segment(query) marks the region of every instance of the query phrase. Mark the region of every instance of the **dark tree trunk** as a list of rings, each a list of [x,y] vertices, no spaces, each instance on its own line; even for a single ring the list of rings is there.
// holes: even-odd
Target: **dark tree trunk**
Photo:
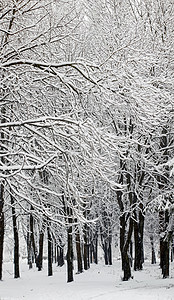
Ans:
[[[131,277],[131,268],[130,257],[128,253],[129,252],[124,252],[126,253],[122,253],[123,270],[123,279],[121,280],[125,281],[128,281]]]
[[[63,246],[57,246],[57,260],[58,266],[62,267],[64,264],[64,251]]]
[[[160,211],[159,215],[160,225],[160,231],[161,235],[160,242],[160,266],[162,270],[163,279],[169,277],[169,246],[168,235],[166,232],[168,226],[169,220],[169,214],[168,210],[164,211]]]
[[[58,257],[57,248],[56,242],[55,240],[54,247],[54,263],[57,263],[58,259],[58,258],[57,255]]]
[[[96,231],[93,238],[93,240],[91,240],[90,247],[90,261],[91,263],[95,262],[93,263],[98,264],[98,234]]]
[[[160,243],[160,255],[161,261],[160,259],[160,264],[162,271],[163,278],[168,278],[169,276],[169,249],[168,242],[163,240],[161,240]]]
[[[134,248],[135,252],[134,265],[134,270],[141,270],[143,269],[144,257],[143,241],[144,231],[144,220],[143,209],[143,205],[140,203],[138,207],[138,212],[139,210],[138,216],[136,211],[134,211],[134,243],[135,247]],[[137,202],[137,198],[135,194],[134,196],[134,201],[135,205]]]
[[[104,257],[105,265],[108,265],[109,264],[108,259],[108,248],[107,241],[105,241],[104,244]]]
[[[73,245],[72,230],[72,226],[73,225],[69,225],[69,227],[67,231],[68,238],[68,242],[67,257],[67,270],[68,276],[67,281],[68,283],[73,281],[74,280],[73,277]],[[69,217],[69,222],[70,224],[72,223],[72,219],[70,218]]]
[[[30,220],[30,238],[31,246],[32,250],[31,248],[32,257],[32,259],[34,255],[34,259],[36,263],[37,260],[37,250],[35,242],[34,233],[34,219],[32,213],[33,209],[34,211],[33,207],[31,207]],[[33,259],[32,260],[34,263]]]
[[[151,262],[152,264],[156,264],[156,259],[155,250],[154,246],[153,235],[150,236],[151,248],[151,254],[152,252],[151,257]]]
[[[112,265],[112,248],[111,241],[109,241],[108,252],[108,259],[109,265]]]
[[[14,241],[14,278],[18,278],[20,277],[19,266],[19,239],[18,235],[17,220],[15,208],[15,202],[13,196],[11,195],[12,214],[13,225]]]
[[[39,235],[39,253],[37,259],[37,264],[36,264],[39,272],[40,270],[41,272],[43,265],[43,249],[44,237],[44,233],[42,230]]]
[[[130,247],[133,229],[133,221],[130,215],[125,212],[124,209],[124,205],[122,197],[123,195],[122,191],[118,191],[117,194],[117,200],[119,205],[120,211],[120,248],[122,260],[123,279],[123,281],[128,281],[131,277],[131,257],[129,251],[130,251]],[[133,194],[131,190],[131,178],[129,173],[126,173],[126,182],[128,187],[129,193],[129,199],[130,205],[133,205]],[[120,164],[121,171],[122,170],[126,170],[126,164],[121,159]],[[121,173],[119,183],[122,184],[124,183],[123,173]]]
[[[105,240],[104,242],[102,237],[102,246],[104,253],[104,257],[105,265],[112,265],[112,249],[111,242],[110,238],[105,239]]]
[[[4,238],[4,226],[5,228],[4,219],[4,213],[3,209],[4,205],[4,184],[2,181],[0,184],[0,280],[2,280],[2,270],[3,258],[3,254]]]
[[[132,268],[133,256],[133,243],[131,239],[130,246],[130,256],[131,262],[131,266]]]
[[[77,231],[76,236],[76,245],[77,261],[77,265],[78,271],[76,272],[81,273],[83,272],[82,256],[81,246],[80,237],[79,231]]]
[[[135,220],[134,223],[134,242],[135,248],[134,246],[135,253],[134,264],[134,268],[135,272],[137,270],[142,270],[143,268],[143,261],[144,263],[143,254],[142,255],[143,251],[142,249],[143,245],[143,244],[141,236],[140,237],[139,225]]]
[[[94,237],[93,246],[93,251],[94,263],[98,264],[98,236],[97,231]]]
[[[172,237],[171,250],[171,262],[173,262],[174,254],[174,242]]]
[[[122,258],[122,270],[124,270],[123,259],[123,252],[125,240],[126,226],[125,215],[124,213],[121,217],[120,215],[120,250]]]
[[[27,247],[28,257],[28,261],[29,269],[33,268],[32,267],[32,245],[30,237],[30,234],[28,230],[27,235]]]
[[[164,209],[159,212],[159,217],[160,237],[160,264],[162,271],[163,278],[165,278],[169,277],[169,247],[170,233],[168,232],[169,218],[169,211]],[[170,156],[168,148],[168,143],[169,145],[171,141],[168,139],[170,138],[168,124],[162,129],[162,134],[160,140],[161,159],[160,163],[164,163],[165,164],[168,160]],[[158,177],[158,181],[159,189],[163,190],[168,188],[168,181],[169,173],[166,169],[166,172],[164,172],[164,175],[159,175]],[[165,201],[170,200],[169,198],[165,198],[163,194],[164,200]]]
[[[130,250],[130,246],[133,229],[133,221],[130,217],[129,223],[129,227],[127,235],[126,234],[126,223],[125,214],[123,214],[120,218],[120,248],[122,260],[123,279],[123,281],[128,281],[131,277],[131,256],[129,252]]]
[[[91,241],[90,246],[90,263],[93,263],[94,259],[93,254],[94,256],[94,248],[93,241]]]
[[[143,210],[144,208],[142,203],[140,203],[139,206],[139,225],[140,241],[140,247],[141,251],[140,260],[140,265],[143,269],[144,257],[144,244],[143,240],[144,236],[144,214]]]
[[[88,251],[87,247],[87,243],[85,241],[84,246],[84,251],[83,255],[84,263],[84,270],[88,270],[88,264],[87,259],[88,261],[88,256],[87,251]]]
[[[72,210],[69,206],[68,208],[65,201],[65,197],[66,196],[62,195],[62,201],[64,206],[64,210],[66,218],[66,222],[68,223],[67,234],[67,253],[66,257],[67,261],[67,283],[74,281],[73,272],[73,239],[72,226],[73,218],[72,220],[73,215]]]
[[[48,245],[48,276],[52,276],[53,275],[52,264],[52,237],[50,231],[50,226],[49,228],[50,224],[49,226],[48,224],[47,229]]]
[[[90,267],[90,257],[89,248],[88,233],[88,228],[86,224],[85,223],[84,234],[84,270],[88,270]]]

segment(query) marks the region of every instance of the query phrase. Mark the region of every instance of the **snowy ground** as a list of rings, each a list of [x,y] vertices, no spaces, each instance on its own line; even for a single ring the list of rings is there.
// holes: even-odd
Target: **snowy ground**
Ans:
[[[92,265],[90,269],[81,274],[75,275],[75,281],[71,283],[66,284],[66,267],[61,268],[54,266],[54,277],[47,277],[47,266],[45,261],[44,269],[42,272],[38,272],[35,268],[29,271],[25,262],[22,262],[21,267],[21,279],[13,279],[13,268],[12,263],[4,263],[4,278],[2,282],[0,282],[0,300],[23,300],[21,299],[30,300],[82,300],[113,300],[117,299],[126,300],[174,300],[174,262],[172,265],[170,278],[166,279],[161,279],[161,271],[158,264],[154,266],[146,262],[144,266],[144,270],[140,272],[134,272],[134,278],[127,282],[121,282],[120,261],[115,261],[113,266],[104,266],[102,261],[97,265]]]

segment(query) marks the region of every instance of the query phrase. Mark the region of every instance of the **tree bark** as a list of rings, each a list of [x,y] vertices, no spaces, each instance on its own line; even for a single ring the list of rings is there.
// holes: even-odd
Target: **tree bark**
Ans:
[[[15,208],[15,202],[13,197],[11,194],[10,198],[11,196],[12,213],[13,226],[14,240],[14,278],[18,278],[20,277],[19,266],[19,239],[18,235],[17,220]]]
[[[166,232],[168,226],[169,220],[169,214],[168,210],[164,211],[160,211],[159,215],[160,225],[160,262],[160,266],[162,270],[163,279],[169,277],[169,246],[168,235]]]
[[[98,233],[96,232],[94,237],[93,246],[94,246],[93,249],[94,263],[97,264],[98,264]]]
[[[82,256],[81,246],[80,237],[79,231],[77,231],[76,234],[76,245],[77,261],[77,265],[78,271],[76,272],[81,273],[83,272]]]
[[[85,223],[84,232],[84,256],[83,254],[84,258],[84,270],[88,270],[90,267],[90,258],[89,247],[88,232],[88,228],[86,224]]]
[[[112,265],[112,245],[111,240],[109,240],[108,253],[108,261],[109,265]]]
[[[91,263],[95,262],[93,263],[98,264],[98,235],[97,231],[96,231],[93,238],[90,243],[90,261]]]
[[[70,216],[69,220],[69,227],[67,231],[68,238],[68,242],[67,257],[67,270],[68,276],[67,281],[68,283],[73,281],[74,280],[73,275],[73,247],[72,230],[72,225],[70,225],[72,223],[72,219]]]
[[[48,276],[52,276],[53,275],[52,264],[52,237],[50,231],[50,225],[51,224],[47,225],[47,229],[48,245]]]
[[[29,269],[33,268],[32,267],[32,245],[30,237],[30,233],[28,230],[27,235],[27,247],[28,257],[28,261]]]
[[[34,219],[32,213],[33,209],[34,210],[32,206],[31,206],[30,221],[30,239],[31,245],[32,251],[31,249],[32,256],[32,258],[34,254],[34,259],[36,263],[37,260],[37,250],[35,242],[34,231]]]
[[[63,246],[57,246],[57,260],[58,266],[62,267],[64,264],[64,251]]]
[[[42,230],[39,235],[39,253],[37,257],[37,264],[36,264],[39,272],[40,270],[41,272],[43,265],[43,247],[44,237],[44,233]]]
[[[123,281],[127,281],[132,277],[131,274],[131,257],[129,252],[131,240],[133,229],[133,222],[132,218],[130,218],[129,223],[129,227],[126,239],[125,236],[126,233],[124,233],[124,244],[122,250],[121,249],[122,261],[123,273],[124,273],[123,277]]]
[[[151,248],[151,264],[156,264],[156,259],[155,250],[154,246],[153,235],[150,236]]]
[[[169,234],[168,230],[169,218],[169,213],[168,209],[164,209],[160,211],[159,212],[159,217],[160,237],[160,264],[162,271],[163,278],[165,278],[169,277]],[[168,142],[169,144],[168,137],[169,139],[168,130],[168,125],[167,125],[165,126],[164,126],[161,133],[162,133],[160,140],[161,159],[161,163],[165,163],[167,162],[169,157],[168,148]],[[163,175],[159,175],[158,177],[158,181],[159,189],[162,190],[166,189],[168,185],[168,182],[169,172],[165,171],[164,176]],[[168,200],[170,199],[166,199],[164,195],[163,196],[164,201]]]

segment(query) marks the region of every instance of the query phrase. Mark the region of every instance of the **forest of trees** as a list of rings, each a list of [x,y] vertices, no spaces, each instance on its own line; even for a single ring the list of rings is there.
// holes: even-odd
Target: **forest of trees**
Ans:
[[[174,4],[173,0],[30,0],[1,0],[0,5],[0,280],[2,280],[4,240],[11,230],[14,235],[14,278],[20,277],[19,261],[21,232],[26,243],[29,268],[35,263],[39,271],[42,271],[43,245],[47,242],[48,276],[53,275],[52,266],[53,260],[61,267],[67,260],[67,282],[73,281],[73,272],[81,273],[89,268],[91,262],[98,263],[98,246],[102,246],[105,264],[112,264],[112,249],[117,239],[122,262],[123,280],[127,281],[132,276],[131,269],[142,270],[144,260],[144,245],[143,240],[145,233],[151,243],[152,263],[156,262],[155,243],[159,243],[160,255],[160,264],[163,278],[169,277],[169,261],[173,259],[174,201],[174,67]],[[78,269],[74,271],[73,264],[76,257]]]

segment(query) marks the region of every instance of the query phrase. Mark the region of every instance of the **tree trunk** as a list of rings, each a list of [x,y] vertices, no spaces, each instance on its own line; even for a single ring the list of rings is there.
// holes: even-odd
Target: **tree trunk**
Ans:
[[[49,228],[50,224],[49,226],[48,224],[47,229],[48,245],[48,276],[52,276],[53,275],[52,264],[52,237],[50,231],[50,226]]]
[[[64,264],[64,251],[63,246],[57,246],[57,260],[58,266],[62,267]]]
[[[42,230],[39,235],[39,253],[37,259],[37,264],[36,264],[39,272],[40,270],[41,272],[43,265],[43,247],[44,237],[44,233]]]
[[[173,262],[174,252],[174,242],[172,237],[171,250],[171,262]]]
[[[151,248],[152,253],[151,256],[151,264],[156,264],[156,259],[155,250],[154,246],[153,235],[150,236]]]
[[[135,272],[137,270],[142,270],[143,268],[143,260],[144,262],[143,257],[143,249],[142,251],[143,244],[139,229],[139,223],[138,225],[137,221],[134,221],[134,243],[135,247],[134,248],[135,252],[134,263],[134,268]]]
[[[19,266],[19,239],[18,235],[17,220],[15,208],[15,202],[13,197],[11,194],[10,198],[11,196],[12,213],[13,226],[14,240],[14,278],[18,278],[20,277]]]
[[[130,246],[130,251],[129,249],[130,253],[131,265],[132,268],[133,256],[133,243],[131,239]]]
[[[76,245],[77,261],[77,265],[78,271],[76,272],[81,273],[83,272],[82,256],[81,249],[80,235],[78,231],[77,230],[76,237]]]
[[[94,238],[93,247],[93,251],[94,263],[98,264],[98,234],[96,231]]]
[[[120,233],[121,238],[120,243],[120,247],[122,259],[122,263],[123,275],[123,281],[128,281],[131,277],[131,257],[129,252],[130,248],[131,239],[133,230],[133,221],[130,217],[129,223],[129,227],[127,235],[126,234],[126,230],[125,232],[126,227],[124,223],[125,222],[125,218],[124,215],[120,218],[122,218],[121,223],[124,226],[120,228],[121,234]]]
[[[30,214],[30,236],[31,248],[32,248],[31,250],[32,258],[34,254],[34,259],[36,263],[37,260],[37,250],[35,242],[34,233],[34,219],[32,213],[31,213]],[[34,210],[32,206],[31,207],[31,212],[33,211]],[[33,259],[32,260],[33,262]]]
[[[140,203],[138,207],[138,212],[139,210],[138,216],[137,213],[134,209],[134,243],[135,247],[134,248],[135,252],[134,263],[134,270],[141,270],[143,269],[144,257],[143,241],[144,229],[144,216],[142,212],[143,210],[143,205]],[[137,202],[137,198],[135,194],[134,196],[134,201],[135,205]]]
[[[58,258],[57,255],[58,257],[57,249],[56,240],[54,243],[54,263],[57,263],[58,259]]]
[[[90,267],[90,255],[89,251],[88,236],[88,228],[86,224],[85,223],[84,234],[84,270],[88,270]]]
[[[161,240],[160,243],[160,256],[161,260],[160,265],[162,269],[162,272],[163,278],[168,278],[169,276],[169,249],[168,242],[166,241]]]
[[[95,232],[93,240],[91,240],[90,247],[90,261],[91,263],[95,262],[93,263],[98,264],[98,234],[99,233]]]
[[[168,209],[159,211],[159,217],[160,237],[160,264],[162,271],[163,278],[165,278],[169,277],[169,234],[168,230],[169,220],[169,213]],[[159,163],[165,163],[169,160],[168,159],[170,156],[168,152],[168,143],[171,143],[168,139],[170,135],[168,135],[168,126],[166,125],[162,130],[161,134],[162,133],[160,141],[160,148],[162,152],[161,162]],[[159,175],[158,177],[158,181],[159,189],[163,190],[168,187],[168,182],[169,172],[165,171],[167,172],[163,174],[165,175]],[[164,197],[164,201],[166,201],[170,199]]]
[[[124,281],[128,281],[131,277],[131,268],[130,257],[128,253],[129,252],[124,252],[126,253],[122,253],[123,269],[123,278],[122,280]]]
[[[108,247],[107,242],[105,239],[104,246],[104,257],[105,265],[108,265],[109,261],[108,263]]]
[[[109,265],[112,265],[112,246],[111,241],[109,241],[108,250],[108,261]]]
[[[160,266],[162,270],[163,279],[169,277],[169,246],[168,235],[166,232],[168,226],[169,220],[169,214],[168,210],[164,211],[160,211],[159,215],[160,225],[160,236],[161,234],[160,243]]]
[[[27,247],[28,257],[28,261],[29,269],[33,268],[32,267],[32,245],[30,237],[30,233],[28,230],[27,235]]]
[[[67,257],[67,269],[68,277],[67,281],[68,283],[73,281],[74,280],[73,277],[73,247],[72,230],[72,225],[69,225],[69,227],[67,231],[68,238],[68,242]],[[70,217],[69,219],[69,223],[72,223],[72,219]]]

